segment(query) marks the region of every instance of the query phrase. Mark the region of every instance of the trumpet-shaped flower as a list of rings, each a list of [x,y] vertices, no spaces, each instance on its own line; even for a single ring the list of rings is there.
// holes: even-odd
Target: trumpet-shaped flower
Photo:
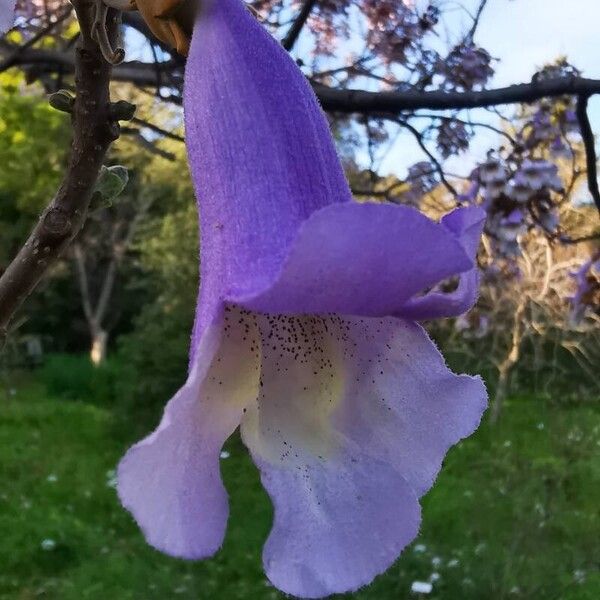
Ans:
[[[486,405],[486,393],[481,379],[453,374],[416,320],[462,314],[475,302],[478,276],[474,261],[484,213],[476,207],[455,210],[437,224],[410,207],[353,202],[324,117],[314,95],[297,66],[238,0],[203,1],[192,39],[185,79],[186,140],[201,220],[201,281],[187,382],[169,402],[157,431],[130,449],[118,468],[118,492],[153,546],[173,556],[200,559],[214,554],[223,542],[228,512],[227,496],[218,471],[221,446],[238,426],[274,505],[274,523],[263,554],[266,573],[276,587],[297,596],[314,597],[356,589],[390,566],[419,530],[419,498],[431,487],[449,447],[476,429]],[[455,290],[445,294],[438,284],[456,275],[459,280]]]

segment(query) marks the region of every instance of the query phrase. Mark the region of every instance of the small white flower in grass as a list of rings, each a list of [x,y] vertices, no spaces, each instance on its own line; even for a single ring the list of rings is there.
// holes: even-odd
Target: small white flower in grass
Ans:
[[[479,556],[480,555],[484,552],[487,546],[486,543],[482,542],[483,543],[478,544],[475,549],[475,554]]]
[[[537,429],[539,430],[543,430],[545,426],[543,422],[539,422],[537,425]]]
[[[114,488],[116,488],[117,484],[116,470],[112,469],[106,472],[106,483],[107,487]]]
[[[413,549],[414,552],[417,553],[424,553],[426,550],[427,549],[425,545],[423,544],[416,544]]]
[[[454,568],[458,566],[459,564],[459,560],[455,558],[448,561],[447,566],[450,568]]]
[[[584,570],[578,569],[573,572],[573,576],[574,580],[577,584],[583,584],[585,581],[586,577],[586,573]]]
[[[221,450],[220,457],[222,459],[226,459],[230,457],[230,452],[223,450],[222,452]]]
[[[509,593],[512,594],[519,594],[521,590],[520,589],[518,586],[514,586],[510,589]]]
[[[48,474],[47,481],[50,483],[55,483],[58,481],[58,477],[54,474],[50,474],[49,476]]]
[[[440,557],[436,556],[432,558],[431,562],[434,567],[437,567],[441,565],[442,564],[442,560]]]
[[[434,572],[430,575],[429,580],[432,583],[434,583],[439,580],[441,576],[439,573],[435,572]]]
[[[48,538],[46,539],[45,539],[41,542],[41,546],[42,550],[46,551],[50,551],[54,550],[56,546],[56,542],[52,539]]]
[[[506,440],[503,445],[508,448],[509,447],[513,444],[512,443],[510,440]]]
[[[430,582],[414,581],[411,586],[411,591],[414,593],[425,594],[429,594],[433,590],[433,586]]]

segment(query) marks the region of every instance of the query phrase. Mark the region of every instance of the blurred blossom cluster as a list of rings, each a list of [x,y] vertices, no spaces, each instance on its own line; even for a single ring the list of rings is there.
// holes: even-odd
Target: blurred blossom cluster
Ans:
[[[365,76],[367,71],[355,55],[356,49],[354,44],[346,44],[356,33],[353,23],[353,15],[361,14],[360,35],[364,37],[366,31],[365,47],[369,62],[369,71],[373,72],[379,66],[378,81],[383,86],[417,86],[421,89],[432,87],[456,90],[468,90],[484,87],[494,72],[492,65],[493,60],[489,53],[469,40],[465,40],[447,52],[440,49],[437,43],[429,43],[443,35],[443,5],[439,1],[417,2],[410,0],[320,0],[314,7],[307,22],[307,30],[312,36],[314,56],[329,56],[348,65],[358,64],[344,72],[348,81]],[[254,0],[251,4],[261,18],[274,27],[289,22],[287,9],[297,12],[302,6],[301,0],[295,0],[289,3],[278,0]]]
[[[492,58],[486,50],[471,43],[465,43],[457,46],[453,49],[445,59],[440,62],[439,67],[440,72],[445,76],[445,88],[455,90],[471,90],[478,87],[484,87],[494,73],[492,66]]]
[[[488,333],[490,325],[490,321],[489,317],[476,310],[473,310],[468,313],[462,315],[455,319],[454,326],[456,331],[464,335],[467,339],[471,338],[480,339],[484,337]]]
[[[442,119],[437,131],[437,146],[440,153],[444,159],[462,152],[468,148],[472,134],[468,132],[464,122],[453,119]]]
[[[427,161],[420,161],[409,167],[406,182],[409,186],[407,190],[402,193],[400,199],[402,203],[418,207],[423,197],[434,189],[439,184],[439,180],[432,164]]]
[[[553,198],[554,194],[563,192],[563,185],[555,164],[543,159],[530,159],[506,161],[494,153],[490,153],[486,161],[481,164],[476,171],[476,179],[470,190],[482,190],[483,204],[489,215],[486,230],[498,254],[505,257],[512,257],[520,255],[519,238],[532,227],[538,227],[549,233],[555,233],[559,223],[557,204]]]

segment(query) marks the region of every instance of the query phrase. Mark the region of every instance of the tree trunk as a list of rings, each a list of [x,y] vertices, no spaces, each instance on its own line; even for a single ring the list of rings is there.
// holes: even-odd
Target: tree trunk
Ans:
[[[108,340],[108,332],[100,328],[95,328],[92,333],[92,340],[90,352],[90,359],[95,366],[98,366],[105,362],[106,357]]]
[[[521,346],[525,329],[524,316],[527,301],[523,298],[519,304],[515,314],[511,335],[511,345],[507,354],[504,359],[498,367],[499,376],[491,412],[490,420],[492,424],[496,424],[500,416],[503,403],[508,391],[510,375],[520,356]]]

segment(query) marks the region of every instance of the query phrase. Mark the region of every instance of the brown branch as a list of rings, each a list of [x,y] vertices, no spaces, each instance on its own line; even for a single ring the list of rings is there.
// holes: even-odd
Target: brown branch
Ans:
[[[575,238],[572,238],[566,235],[561,235],[557,237],[560,242],[567,245],[571,245],[593,241],[600,240],[600,232],[597,232]]]
[[[510,104],[531,103],[547,98],[564,96],[590,95],[600,93],[600,81],[578,77],[560,77],[552,79],[488,90],[461,92],[431,91],[406,91],[372,92],[368,91],[335,89],[319,84],[313,86],[321,102],[323,109],[329,112],[392,115],[396,115],[403,111],[426,109],[435,110],[478,108]]]
[[[73,109],[73,138],[68,168],[60,187],[50,205],[45,209],[33,231],[18,254],[0,278],[0,338],[5,337],[8,325],[13,315],[79,230],[85,220],[91,195],[108,147],[119,136],[119,128],[112,115],[109,95],[110,65],[104,60],[96,43],[91,38],[91,31],[95,13],[94,4],[88,0],[72,0],[80,25],[81,33],[75,52],[75,77],[76,97]],[[111,37],[116,34],[116,13],[111,10],[109,19]]]
[[[143,128],[148,129],[157,133],[161,136],[175,141],[182,142],[186,142],[184,137],[162,128],[150,122],[140,118],[135,117],[130,121],[139,125]]]
[[[600,191],[598,183],[597,160],[594,135],[587,112],[587,108],[589,96],[582,93],[578,98],[576,111],[585,150],[587,174],[588,188],[596,206],[600,212]]]
[[[300,11],[282,42],[282,46],[288,51],[292,50],[301,33],[301,32],[318,0],[305,0]]]
[[[380,92],[349,89],[336,89],[313,81],[312,85],[325,111],[334,113],[396,116],[404,111],[429,110],[439,111],[475,108],[486,108],[503,105],[524,103],[530,104],[545,98],[553,98],[567,95],[575,96],[600,94],[600,80],[569,76],[565,76],[489,90],[448,92],[443,90],[421,91],[415,90]],[[182,62],[175,60],[155,64],[137,61],[123,63],[113,69],[113,80],[126,81],[142,87],[152,87],[156,85],[157,71],[171,77],[172,86],[179,91],[183,82]],[[60,68],[64,72],[73,72],[74,58],[72,54],[53,50],[25,49],[15,60],[14,64],[22,66],[35,65],[39,72],[54,73]],[[173,96],[168,99],[175,104],[181,104],[181,96]],[[12,52],[14,47],[0,47],[0,53]]]
[[[159,147],[154,143],[146,138],[138,128],[125,126],[121,130],[121,134],[130,136],[133,139],[143,148],[152,154],[159,156],[167,160],[172,162],[176,160],[176,155]]]
[[[433,165],[435,170],[444,186],[456,200],[458,193],[454,186],[447,180],[442,166],[435,156],[433,154],[427,147],[423,139],[423,135],[418,130],[405,120],[398,119],[396,122],[401,126],[407,129],[413,136],[422,150],[427,156]]]
[[[486,7],[488,0],[480,0],[479,5],[475,14],[473,17],[473,22],[471,27],[469,31],[465,37],[465,42],[470,43],[472,42],[480,22],[483,12]]]

